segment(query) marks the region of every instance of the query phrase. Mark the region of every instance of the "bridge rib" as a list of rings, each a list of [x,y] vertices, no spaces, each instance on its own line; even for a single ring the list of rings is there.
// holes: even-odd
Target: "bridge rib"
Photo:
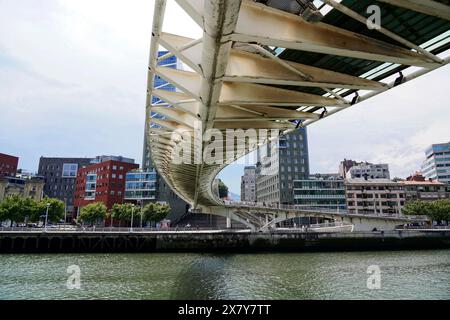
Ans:
[[[382,89],[385,85],[382,83],[327,70],[287,61],[282,61],[296,71],[288,70],[282,64],[278,63],[273,59],[266,58],[258,54],[242,50],[231,49],[228,66],[223,81],[229,81],[259,83],[312,87],[325,87],[356,89],[375,90]],[[201,64],[199,57],[202,50],[202,44],[200,43],[182,52],[178,49],[195,41],[194,39],[163,33],[161,37],[161,44],[167,49],[173,52],[180,59],[199,74],[201,74],[200,64]],[[301,77],[298,73],[303,73],[307,77]]]
[[[448,20],[450,20],[450,6],[435,1],[427,0],[378,0],[386,3],[396,6],[405,8],[414,11],[437,17]]]
[[[223,163],[175,164],[172,157],[184,142],[192,142],[194,138],[185,138],[182,133],[194,133],[198,123],[202,123],[200,135],[212,127],[223,133],[226,129],[280,129],[289,132],[297,127],[294,121],[302,120],[301,126],[306,126],[337,112],[349,107],[350,103],[330,88],[373,91],[366,96],[361,97],[360,102],[392,88],[393,84],[386,84],[359,77],[283,60],[271,53],[264,45],[391,63],[422,66],[421,75],[449,62],[443,61],[414,44],[407,43],[394,34],[383,31],[388,36],[417,51],[412,51],[323,23],[309,23],[299,16],[247,0],[238,1],[222,0],[176,0],[204,31],[202,39],[193,39],[161,32],[162,17],[165,5],[165,0],[156,0],[153,27],[146,108],[146,137],[151,144],[152,158],[158,171],[172,189],[195,208],[199,207],[207,211],[210,206],[223,205],[216,197],[212,189],[212,183],[217,173],[232,160],[249,152],[268,141],[246,144]],[[174,55],[188,65],[194,72],[174,69],[155,65]],[[153,75],[158,75],[183,92],[173,92],[153,88]],[[419,1],[381,0],[399,5],[408,1],[408,8],[422,12]],[[299,87],[319,88],[326,91],[329,95],[317,95],[298,91]],[[198,151],[193,145],[188,149],[190,158],[201,156],[208,146],[204,143]],[[423,7],[436,10],[435,1],[423,1]],[[157,50],[160,44],[170,52],[158,58]],[[219,146],[217,150],[226,151],[225,141],[217,141]],[[246,142],[245,137],[238,137],[232,144]],[[151,96],[158,97],[162,102],[151,104]],[[150,118],[150,109],[163,118]],[[402,82],[410,80],[407,75]],[[150,127],[149,122],[157,127]],[[329,4],[335,1],[326,0]]]

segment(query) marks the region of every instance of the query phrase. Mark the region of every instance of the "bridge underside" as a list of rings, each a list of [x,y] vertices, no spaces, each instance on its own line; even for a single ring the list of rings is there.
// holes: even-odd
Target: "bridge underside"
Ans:
[[[311,7],[306,9],[299,5],[297,9],[291,6],[290,11],[275,4],[271,6],[248,0],[175,0],[203,30],[203,38],[197,39],[162,32],[166,0],[155,0],[155,5],[149,66],[146,111],[146,146],[159,173],[173,190],[197,211],[214,213],[223,204],[214,191],[213,184],[215,177],[227,164],[286,133],[311,124],[442,66],[450,61],[443,55],[450,45],[450,7],[448,1],[386,0],[377,3],[381,11],[381,28],[371,30],[366,26],[367,8],[374,1],[358,0],[344,0],[339,3],[332,0],[323,0],[322,17]],[[160,77],[177,87],[176,93],[153,87],[155,76]],[[174,55],[190,69],[181,70],[164,65],[164,60]],[[226,137],[227,129],[243,129],[236,134]],[[170,53],[158,58],[159,46],[163,47]],[[410,74],[405,70],[411,66],[420,67]],[[152,97],[156,97],[161,101],[152,105]],[[214,160],[205,162],[205,155]],[[234,147],[230,153],[229,145]]]

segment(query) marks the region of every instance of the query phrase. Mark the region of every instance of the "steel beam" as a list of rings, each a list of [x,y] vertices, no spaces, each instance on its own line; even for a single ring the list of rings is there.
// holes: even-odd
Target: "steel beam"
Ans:
[[[220,104],[225,105],[235,104],[238,105],[267,105],[299,107],[303,105],[314,106],[324,106],[345,105],[341,100],[305,93],[270,86],[247,83],[224,82],[220,99]]]
[[[233,41],[252,43],[257,43],[272,46],[341,56],[408,65],[431,67],[437,64],[433,60],[415,52],[339,28],[323,23],[317,23],[313,24],[306,21],[301,17],[260,4],[249,1],[243,1],[235,33],[230,36]]]
[[[414,11],[422,13],[444,19],[450,20],[450,6],[435,1],[427,0],[378,0],[386,3],[396,6],[405,8]]]

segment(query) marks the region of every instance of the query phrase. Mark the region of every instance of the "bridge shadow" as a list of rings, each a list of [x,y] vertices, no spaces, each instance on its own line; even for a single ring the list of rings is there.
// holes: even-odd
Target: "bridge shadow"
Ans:
[[[201,300],[222,299],[226,299],[227,287],[227,270],[235,254],[230,254],[222,253],[220,254],[199,254],[177,277],[174,284],[174,287],[171,291],[170,299],[187,300]]]

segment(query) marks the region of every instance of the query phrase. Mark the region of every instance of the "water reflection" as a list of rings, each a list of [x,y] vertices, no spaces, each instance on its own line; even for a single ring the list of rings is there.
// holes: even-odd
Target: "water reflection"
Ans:
[[[77,254],[45,255],[0,255],[0,299],[450,299],[450,250],[427,251],[327,253],[231,254]],[[382,289],[370,290],[366,287],[368,265],[379,265],[382,273]],[[74,264],[81,267],[81,290],[68,290],[66,286],[67,276],[67,267]]]

